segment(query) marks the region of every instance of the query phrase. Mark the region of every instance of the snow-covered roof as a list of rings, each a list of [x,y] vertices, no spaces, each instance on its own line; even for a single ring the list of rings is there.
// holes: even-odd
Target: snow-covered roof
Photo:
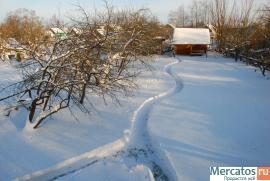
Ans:
[[[106,33],[105,26],[101,26],[101,27],[97,29],[97,31],[100,35],[105,36]]]
[[[6,42],[4,42],[4,47],[10,49],[22,50],[23,48],[23,46],[14,38],[8,38]]]
[[[175,25],[172,24],[168,24],[166,25],[174,29],[176,28]]]
[[[215,26],[214,26],[211,24],[210,24],[205,25],[209,28],[210,34],[211,36],[215,37],[217,33],[216,34],[216,30]]]
[[[82,30],[78,28],[74,27],[71,29],[71,32],[73,32],[78,35],[81,34],[82,34]]]
[[[210,44],[210,34],[209,29],[203,28],[176,28],[175,27],[173,36],[173,40],[172,44]]]
[[[65,33],[62,29],[58,28],[54,27],[56,28],[50,28],[51,31],[56,34],[62,34],[63,33],[64,34]]]

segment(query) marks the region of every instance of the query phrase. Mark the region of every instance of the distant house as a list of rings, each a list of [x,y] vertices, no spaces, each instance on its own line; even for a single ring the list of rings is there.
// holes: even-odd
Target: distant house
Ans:
[[[207,24],[205,28],[208,28],[210,32],[210,34],[211,40],[216,38],[217,34],[216,29],[212,24]]]
[[[122,27],[112,24],[110,25],[102,25],[98,27],[100,28],[97,28],[97,32],[102,36],[104,36],[108,33],[109,34],[113,32],[115,33],[116,32],[120,30],[121,28]]]
[[[73,28],[72,27],[70,31],[68,31],[68,36],[77,36],[82,34],[82,30],[78,28],[74,27]]]
[[[15,38],[9,38],[5,41],[3,41],[3,44],[1,48],[1,58],[4,59],[16,59],[20,61],[21,60],[28,57],[24,48],[26,48],[18,42]]]
[[[106,34],[106,30],[105,26],[100,26],[100,27],[96,29],[98,33],[102,36],[105,36]]]
[[[208,28],[210,32],[211,46],[210,44],[211,48],[216,48],[217,44],[217,40],[216,42],[217,36],[217,32],[215,26],[212,25],[212,24],[208,24],[204,27],[207,28]]]
[[[164,30],[166,35],[166,39],[172,40],[171,39],[173,38],[173,34],[174,30],[176,27],[175,26],[171,24],[167,24],[166,26],[165,24]]]
[[[210,34],[209,29],[203,28],[175,28],[174,30],[172,43],[174,50],[176,54],[203,54],[207,52],[208,45],[210,44]]]
[[[46,32],[47,36],[51,37],[52,38],[58,38],[63,39],[67,37],[67,33],[63,30],[59,28],[54,27],[56,28],[51,28]]]

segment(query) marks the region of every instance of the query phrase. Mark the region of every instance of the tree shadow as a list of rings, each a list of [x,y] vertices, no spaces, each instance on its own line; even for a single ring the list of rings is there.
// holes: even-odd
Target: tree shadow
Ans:
[[[222,165],[241,166],[258,166],[260,165],[259,161],[253,160],[249,158],[242,155],[239,155],[235,154],[235,155],[223,153],[224,152],[215,151],[202,148],[192,145],[188,144],[175,140],[163,137],[158,137],[158,138],[162,144],[162,145],[165,149],[173,151],[177,153],[177,154],[189,156],[207,160],[211,162],[212,163],[221,164],[218,166]],[[210,165],[208,166],[212,166],[214,165]]]

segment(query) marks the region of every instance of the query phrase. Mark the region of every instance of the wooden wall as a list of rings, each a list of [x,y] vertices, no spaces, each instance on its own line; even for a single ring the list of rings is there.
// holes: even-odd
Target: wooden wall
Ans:
[[[207,51],[207,45],[174,45],[174,48],[175,54],[184,55],[189,55],[193,53],[203,52]]]

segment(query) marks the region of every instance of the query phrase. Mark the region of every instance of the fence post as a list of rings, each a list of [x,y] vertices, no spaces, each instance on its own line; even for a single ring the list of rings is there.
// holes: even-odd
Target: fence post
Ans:
[[[265,78],[265,73],[266,67],[263,56],[261,54],[261,62],[262,66],[261,64],[262,68],[262,73]]]
[[[239,54],[239,49],[236,45],[235,47],[235,62],[237,62]]]

